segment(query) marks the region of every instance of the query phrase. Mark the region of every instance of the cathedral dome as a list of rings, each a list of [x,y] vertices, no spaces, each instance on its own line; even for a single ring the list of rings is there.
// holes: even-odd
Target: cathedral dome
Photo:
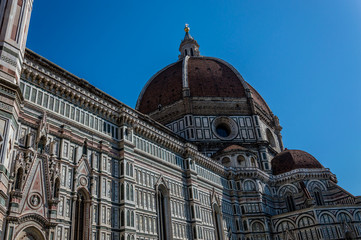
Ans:
[[[166,67],[152,77],[143,90],[137,104],[138,110],[147,114],[157,110],[160,107],[164,107],[183,99],[184,97],[197,98],[242,98],[246,99],[248,91],[251,91],[260,105],[264,111],[270,113],[268,106],[262,98],[249,84],[245,82],[237,71],[227,63],[217,58],[205,57],[188,57],[174,63]],[[183,91],[188,91],[188,95],[184,96]]]
[[[307,169],[311,169],[324,168],[320,162],[314,157],[310,154],[304,151],[300,150],[287,150],[286,148],[286,150],[276,155],[271,161],[273,174],[276,175],[291,171],[297,169],[305,168]]]
[[[217,58],[200,56],[198,48],[198,44],[187,32],[185,38],[182,42],[180,48],[181,54],[178,61],[165,67],[154,75],[147,83],[144,87],[137,101],[136,109],[143,113],[147,114],[164,124],[168,122],[166,119],[173,115],[173,119],[188,114],[211,115],[253,115],[257,112],[261,113],[267,118],[272,121],[273,115],[267,104],[258,92],[244,80],[237,70],[227,62]],[[159,111],[165,113],[160,115]]]

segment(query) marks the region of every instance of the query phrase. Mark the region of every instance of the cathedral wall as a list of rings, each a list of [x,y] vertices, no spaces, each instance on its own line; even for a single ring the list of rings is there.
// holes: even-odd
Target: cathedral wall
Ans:
[[[270,136],[277,138],[274,131],[267,135],[268,126],[256,116],[234,116],[225,118],[213,116],[186,116],[169,125],[172,131],[152,121],[145,116],[123,105],[115,110],[115,99],[90,94],[91,88],[72,85],[71,90],[66,90],[73,82],[58,77],[51,71],[28,60],[20,86],[24,99],[19,130],[15,135],[16,139],[14,156],[11,163],[12,179],[16,182],[19,167],[29,163],[33,156],[41,167],[37,169],[31,163],[25,179],[37,179],[36,183],[43,182],[42,203],[44,207],[42,223],[35,223],[39,213],[32,211],[33,228],[43,224],[47,226],[42,234],[51,239],[72,239],[81,237],[76,229],[89,229],[84,233],[92,239],[156,239],[160,233],[167,235],[167,239],[216,239],[216,230],[222,237],[268,239],[274,236],[283,239],[279,222],[287,219],[290,211],[286,198],[288,189],[294,196],[295,210],[310,215],[311,220],[305,218],[302,226],[294,220],[292,234],[316,234],[312,238],[323,236],[322,230],[316,226],[316,217],[308,213],[315,204],[308,197],[315,198],[313,190],[318,187],[322,191],[323,205],[355,204],[354,198],[335,184],[328,182],[332,177],[328,170],[295,171],[278,176],[271,176],[264,166],[250,165],[240,167],[222,165],[222,160],[216,161],[200,153],[196,147],[177,135],[183,132],[186,138],[192,138],[192,129],[194,142],[211,141],[217,144],[222,138],[215,128],[219,124],[231,122],[231,131],[235,131],[234,142],[252,145],[249,152],[241,152],[251,162],[252,157],[259,159],[259,164],[270,160],[280,147],[276,140],[274,146],[270,146]],[[29,202],[26,194],[21,195],[12,184],[11,217],[21,220],[8,223],[8,233],[12,227],[14,234],[22,234],[25,216],[21,209]],[[320,179],[319,183],[305,182],[309,197],[298,181],[303,176]],[[228,158],[238,162],[237,156],[241,153],[230,152]],[[41,181],[34,176],[38,171],[47,176]],[[53,77],[48,83],[41,78],[40,73]],[[45,145],[41,145],[42,136],[46,136]],[[358,232],[359,220],[353,220]],[[75,224],[80,218],[85,226]],[[354,219],[359,218],[354,207]],[[58,82],[65,86],[55,86]]]

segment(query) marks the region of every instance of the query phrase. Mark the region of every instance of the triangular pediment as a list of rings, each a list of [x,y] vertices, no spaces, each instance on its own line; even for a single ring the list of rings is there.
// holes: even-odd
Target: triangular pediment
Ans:
[[[160,176],[156,182],[155,185],[156,187],[160,185],[164,185],[164,186],[168,192],[169,190],[169,189],[168,185],[163,176],[164,175],[160,175]]]
[[[219,197],[218,199],[215,189],[215,188],[213,188],[210,195],[211,199],[211,203],[214,204],[215,202],[218,206],[222,205],[220,203]]]
[[[29,213],[36,213],[46,218],[47,197],[45,187],[44,168],[41,159],[36,159],[30,172],[23,192],[23,197],[20,203],[19,209],[21,215]]]
[[[87,157],[83,157],[79,160],[78,164],[77,171],[79,175],[82,175],[89,176],[90,172],[91,172],[91,168],[87,159],[85,158]]]

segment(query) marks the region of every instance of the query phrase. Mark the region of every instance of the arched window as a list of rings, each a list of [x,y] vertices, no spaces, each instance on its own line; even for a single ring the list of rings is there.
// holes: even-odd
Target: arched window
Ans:
[[[261,240],[266,240],[266,236],[264,232],[265,232],[264,226],[259,222],[254,222],[252,225],[252,231],[254,234],[254,239]]]
[[[323,214],[320,218],[320,223],[325,224],[334,223],[334,221],[332,217],[328,214],[326,213],[327,214]]]
[[[276,147],[275,139],[274,139],[273,135],[269,129],[267,127],[266,132],[267,139],[269,143],[272,147]]]
[[[120,164],[120,174],[121,176],[124,175],[124,164],[122,161]]]
[[[172,233],[171,229],[170,202],[168,189],[163,185],[159,185],[156,192],[157,204],[158,226],[158,235],[160,240],[165,240],[169,239]]]
[[[222,229],[222,225],[221,210],[217,204],[213,204],[213,216],[215,232],[216,240],[222,240],[223,238],[222,233],[223,233]]]
[[[245,207],[243,206],[241,206],[241,213],[244,214],[245,214]]]
[[[87,155],[88,151],[88,145],[86,140],[85,139],[83,146],[83,152],[82,153],[83,155]]]
[[[193,49],[194,48],[190,48],[191,54],[191,56],[194,56]]]
[[[80,190],[77,194],[76,206],[75,210],[73,214],[75,214],[74,229],[75,235],[74,239],[77,240],[88,239],[89,237],[89,229],[86,228],[90,226],[89,219],[89,211],[90,205],[88,194],[85,193],[84,190]]]
[[[121,200],[124,200],[124,184],[122,183],[120,188],[120,192]]]
[[[185,56],[187,56],[188,55],[187,50],[186,48],[185,50]]]
[[[131,219],[130,215],[130,211],[128,209],[127,211],[127,226],[131,226],[130,219]]]
[[[307,227],[313,225],[314,225],[314,221],[309,217],[305,216],[306,217],[303,217],[299,220],[298,225],[299,228],[302,228]]]
[[[348,223],[352,223],[350,222],[352,221],[350,216],[346,213],[342,212],[343,213],[340,213],[337,217],[338,222],[342,224]],[[353,235],[351,231],[353,230],[351,229],[345,229],[344,235],[346,240],[356,239],[352,236]]]
[[[131,226],[134,227],[134,211],[132,211],[131,214]]]
[[[130,176],[133,177],[133,164],[130,164]]]
[[[344,222],[349,223],[351,222],[351,219],[349,215],[343,212],[339,214],[337,218],[340,223],[346,223]]]
[[[239,181],[238,182],[237,180],[236,185],[237,190],[241,190],[241,185]]]
[[[230,158],[229,157],[226,157],[222,158],[222,164],[226,166],[229,166],[231,162]]]
[[[361,221],[361,212],[357,212],[355,215],[355,220],[357,221]],[[361,235],[361,232],[360,233]]]
[[[283,221],[278,225],[277,230],[278,232],[283,234],[288,231],[292,230],[296,227],[290,222],[291,221],[285,220]]]
[[[56,178],[54,186],[53,193],[54,198],[59,198],[59,196],[60,182],[59,178]]]
[[[246,160],[244,156],[240,155],[237,156],[237,160],[238,164],[242,167],[245,167],[246,165]]]
[[[255,191],[256,189],[255,183],[252,181],[248,180],[244,182],[243,187],[244,191]]]
[[[16,175],[15,189],[17,190],[21,190],[22,184],[23,173],[23,169],[21,168],[19,168]]]
[[[126,166],[126,175],[130,176],[128,175],[130,175],[129,172],[129,163],[127,161]]]
[[[296,210],[296,206],[295,205],[294,200],[291,194],[287,194],[285,199],[286,201],[286,205],[289,212],[294,211]]]
[[[323,200],[322,193],[321,191],[317,189],[317,190],[314,191],[314,196],[316,203],[316,205],[320,206],[323,205]]]
[[[130,186],[130,200],[133,201],[134,201],[133,189],[133,185],[131,183]]]
[[[194,207],[195,206],[191,205],[191,218],[194,219],[195,218],[195,214]]]
[[[121,218],[120,225],[123,226],[124,226],[125,222],[124,223],[125,219],[124,211],[122,209],[121,214]]]
[[[130,200],[130,191],[129,184],[127,184],[126,187],[126,199],[129,200]]]
[[[243,226],[245,231],[248,231],[248,225],[246,220],[243,221]]]
[[[326,239],[336,239],[338,238],[338,234],[335,226],[334,225],[334,220],[329,213],[324,213],[320,218],[320,222],[322,225],[322,232],[325,240]]]
[[[252,231],[255,232],[264,232],[264,228],[262,224],[258,222],[256,222],[252,224]]]

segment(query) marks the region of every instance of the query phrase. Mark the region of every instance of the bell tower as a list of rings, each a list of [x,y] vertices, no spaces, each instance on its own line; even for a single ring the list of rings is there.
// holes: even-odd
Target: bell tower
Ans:
[[[20,110],[20,105],[23,99],[20,87],[20,79],[24,57],[27,35],[29,27],[30,16],[32,11],[33,0],[0,0],[0,206],[0,239],[3,239],[4,235],[3,231],[4,229],[5,217],[9,196],[9,184],[11,181],[11,163],[14,156],[14,146],[19,125],[18,119]]]
[[[0,4],[0,76],[2,81],[4,80],[19,85],[19,82],[24,54],[27,36],[32,8],[33,0],[1,0]]]

